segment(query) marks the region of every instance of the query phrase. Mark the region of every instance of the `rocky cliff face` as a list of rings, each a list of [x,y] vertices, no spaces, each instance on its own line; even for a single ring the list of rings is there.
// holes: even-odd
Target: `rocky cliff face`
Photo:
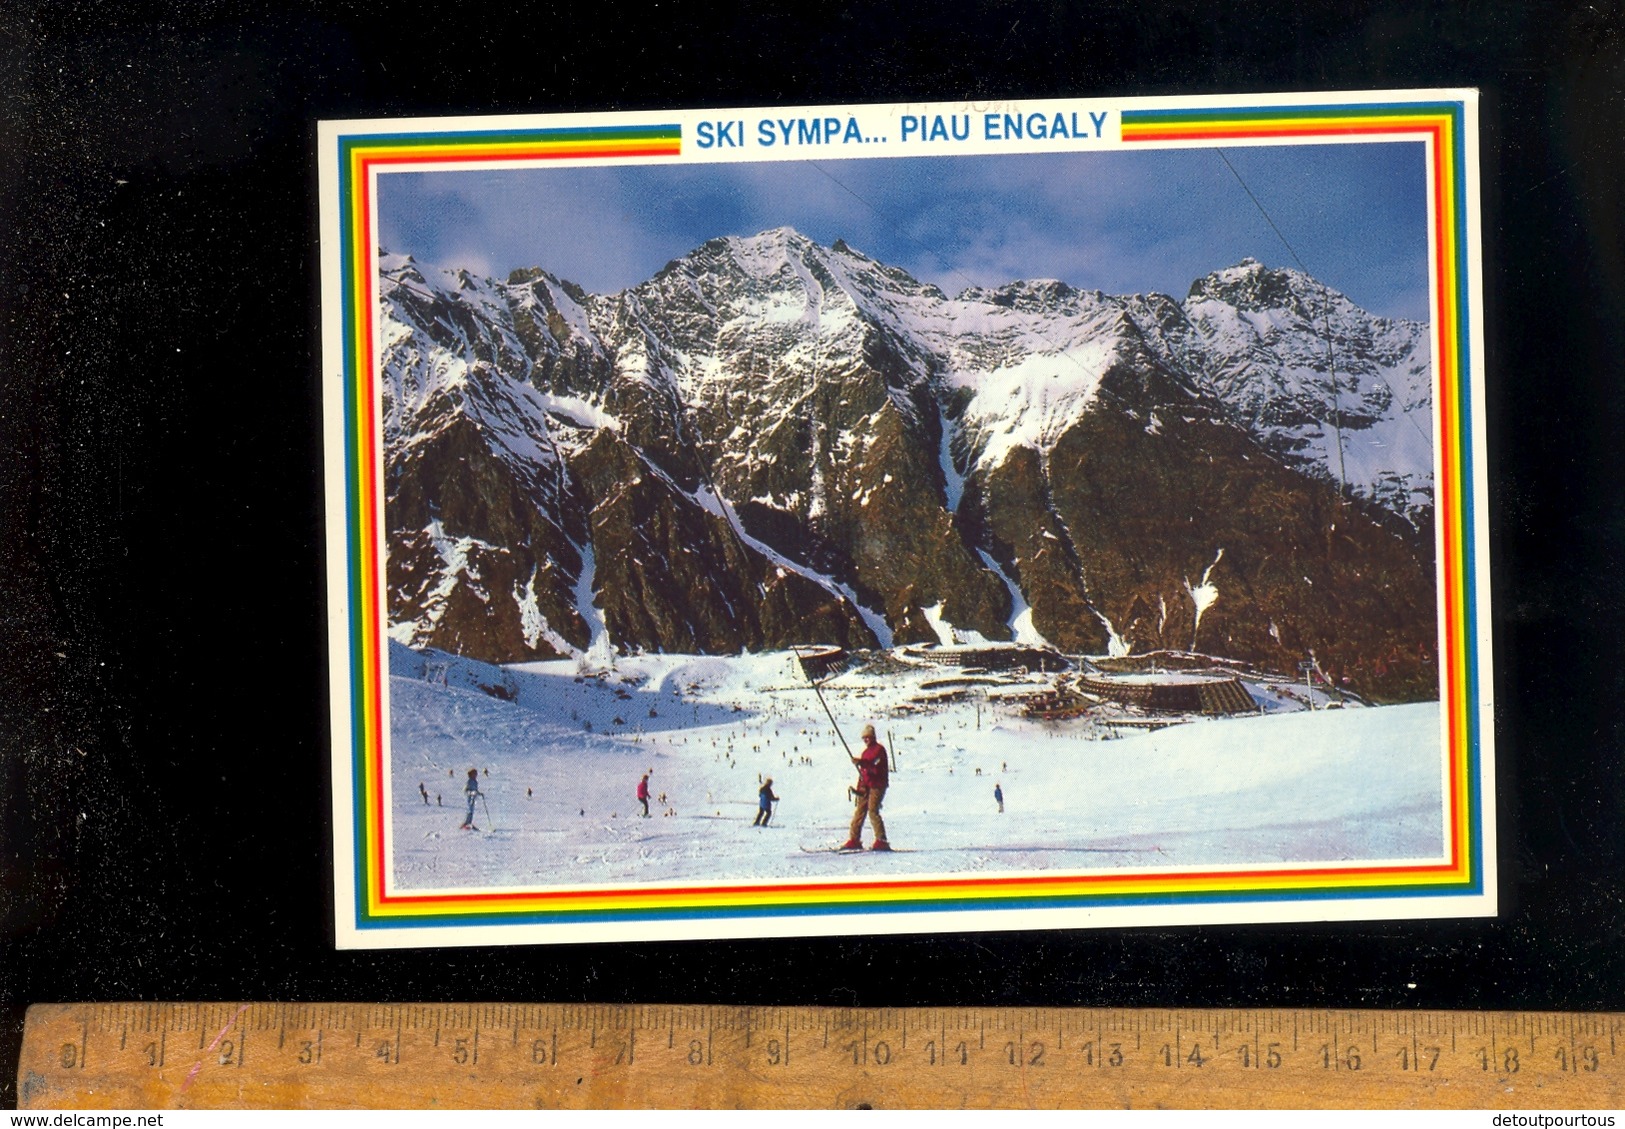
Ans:
[[[1433,478],[1431,355],[1422,325],[1368,315],[1343,296],[1294,270],[1272,270],[1251,259],[1195,281],[1183,306],[1185,320],[1170,336],[1171,347],[1213,393],[1276,454],[1291,464],[1326,476],[1420,524],[1431,521]]]
[[[1196,647],[1288,670],[1309,651],[1379,695],[1431,695],[1434,625],[1429,364],[1424,326],[1374,318],[1307,277],[1246,262],[1198,281],[1183,304],[1165,296],[1114,297],[1041,280],[947,295],[840,243],[826,248],[786,229],[708,242],[641,285],[615,295],[591,295],[539,269],[498,281],[424,269],[404,256],[381,259],[391,636],[500,662],[614,647],[721,653],[818,641],[861,647],[950,638],[1021,639],[1086,652]]]

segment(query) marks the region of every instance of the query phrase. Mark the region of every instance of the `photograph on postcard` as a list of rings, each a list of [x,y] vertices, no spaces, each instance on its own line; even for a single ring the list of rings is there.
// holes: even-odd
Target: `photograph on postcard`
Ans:
[[[1484,579],[1471,94],[1417,92],[1380,96],[775,111],[326,125],[323,134],[338,893],[340,943],[362,945],[740,935],[1149,923],[1484,914],[1494,910]]]

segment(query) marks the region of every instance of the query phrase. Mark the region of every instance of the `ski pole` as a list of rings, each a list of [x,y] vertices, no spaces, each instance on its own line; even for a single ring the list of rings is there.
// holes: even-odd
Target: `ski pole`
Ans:
[[[492,823],[492,821],[487,800],[484,793],[480,791],[479,795],[488,821],[488,825]]]

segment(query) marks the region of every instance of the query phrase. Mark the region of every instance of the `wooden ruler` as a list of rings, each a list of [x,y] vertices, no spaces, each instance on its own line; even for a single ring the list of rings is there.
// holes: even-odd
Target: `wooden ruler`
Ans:
[[[1616,1109],[1625,1104],[1625,1014],[1358,1011],[996,1008],[871,1010],[670,1006],[153,1003],[38,1005],[29,1009],[19,1069],[20,1108],[589,1108],[1287,1107]]]

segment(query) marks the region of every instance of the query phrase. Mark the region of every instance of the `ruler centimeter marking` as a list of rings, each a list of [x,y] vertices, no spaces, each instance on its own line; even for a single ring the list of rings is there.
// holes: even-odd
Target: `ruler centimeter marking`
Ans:
[[[1625,1105],[1625,1063],[1618,1054],[1625,1013],[1331,1011],[1304,1009],[855,1009],[613,1005],[287,1004],[40,1004],[29,1009],[18,1076],[19,1108],[414,1108],[909,1107],[1310,1107],[1619,1108]],[[251,1031],[258,1037],[252,1062],[245,1053]]]

